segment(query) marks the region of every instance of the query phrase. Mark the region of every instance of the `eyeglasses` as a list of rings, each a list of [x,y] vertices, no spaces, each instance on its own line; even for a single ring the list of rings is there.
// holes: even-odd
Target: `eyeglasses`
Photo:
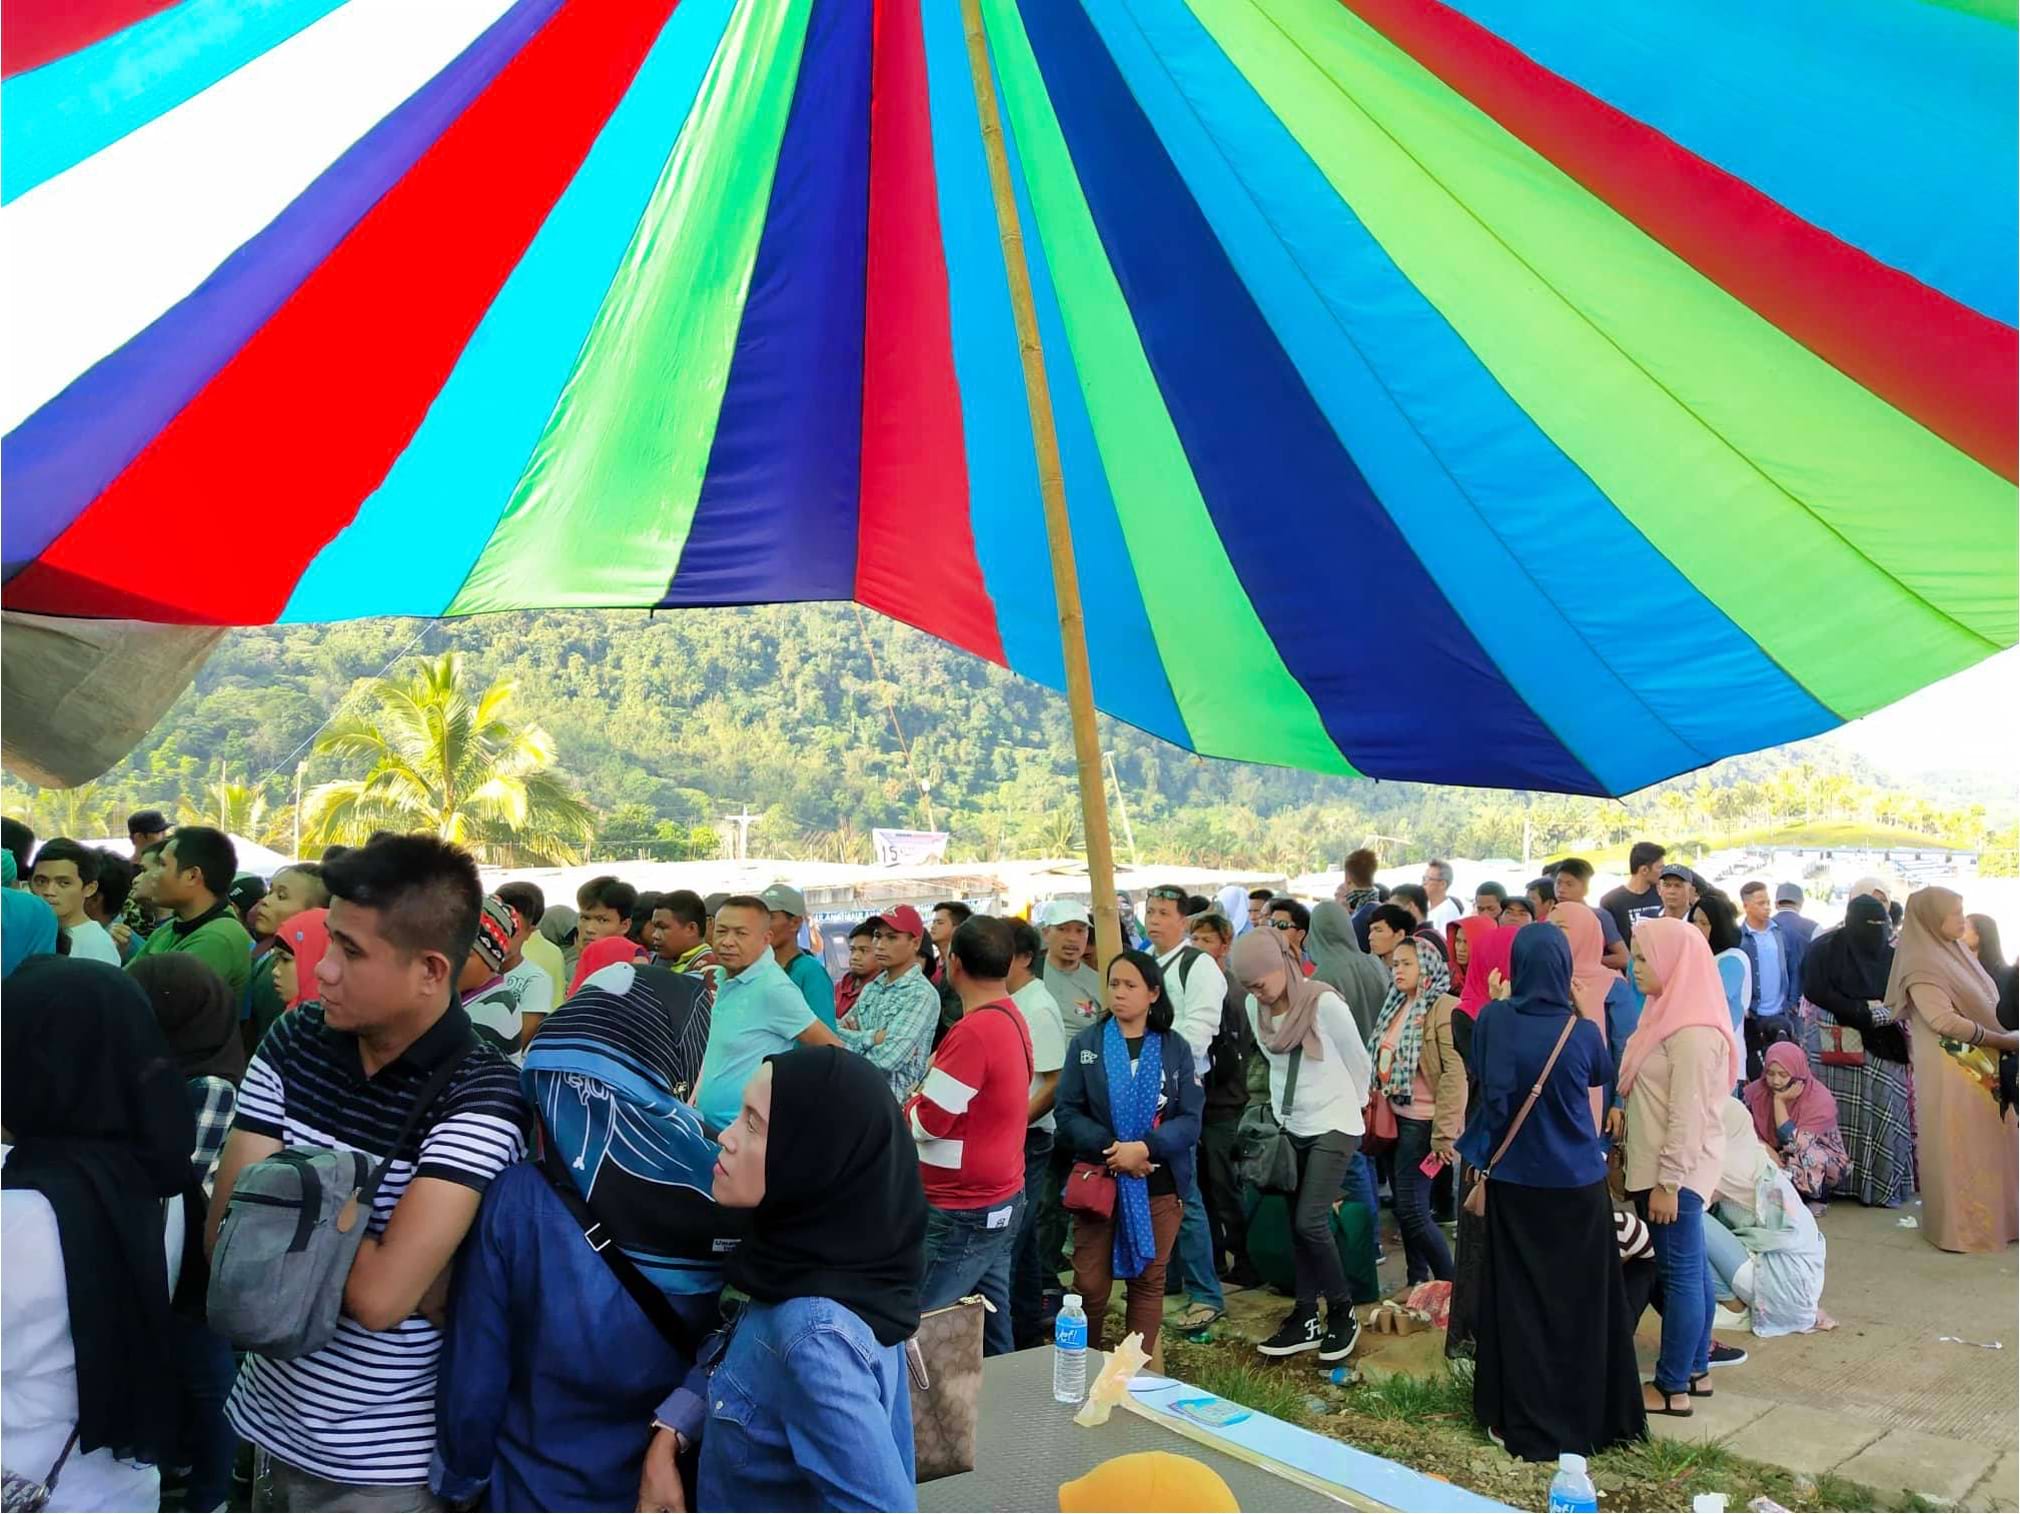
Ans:
[[[1296,928],[1294,922],[1287,919],[1273,920],[1269,922],[1273,928],[1279,931],[1289,931]]]

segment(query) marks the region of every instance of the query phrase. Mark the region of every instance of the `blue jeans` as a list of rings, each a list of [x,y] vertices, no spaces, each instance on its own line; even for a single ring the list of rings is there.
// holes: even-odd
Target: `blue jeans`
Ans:
[[[180,1454],[172,1460],[189,1467],[185,1508],[207,1510],[219,1508],[229,1497],[238,1439],[223,1411],[236,1376],[237,1363],[229,1343],[200,1323],[172,1313],[169,1322],[172,1361],[179,1381],[181,1421]]]
[[[1032,1127],[1026,1131],[1024,1211],[1018,1224],[1013,1249],[1010,1310],[1013,1339],[1018,1350],[1044,1344],[1043,1297],[1046,1286],[1057,1286],[1057,1266],[1048,1271],[1041,1264],[1039,1240],[1041,1200],[1054,1145],[1053,1132]]]
[[[1661,1342],[1655,1372],[1656,1387],[1665,1394],[1686,1393],[1690,1380],[1708,1371],[1713,1311],[1716,1305],[1713,1275],[1706,1255],[1703,1200],[1686,1186],[1677,1193],[1677,1218],[1669,1224],[1650,1224],[1663,1298]]]
[[[1733,1279],[1751,1257],[1745,1245],[1715,1214],[1707,1212],[1703,1224],[1707,1258],[1712,1270],[1716,1297],[1721,1301],[1736,1300],[1731,1286]]]
[[[1182,1285],[1192,1302],[1223,1312],[1225,1308],[1225,1299],[1214,1262],[1211,1233],[1196,1175],[1182,1194],[1183,1216],[1176,1248]]]
[[[925,1262],[920,1301],[921,1312],[944,1307],[977,1292],[993,1307],[985,1314],[984,1355],[1006,1354],[1014,1349],[1010,1304],[1010,1280],[1015,1242],[1027,1200],[1021,1190],[1003,1204],[981,1209],[951,1210],[929,1207],[924,1249]]]
[[[1395,1211],[1405,1251],[1408,1282],[1413,1284],[1434,1280],[1452,1280],[1453,1264],[1447,1240],[1432,1216],[1430,1198],[1433,1179],[1425,1176],[1419,1166],[1431,1150],[1431,1121],[1399,1118],[1392,1176]]]

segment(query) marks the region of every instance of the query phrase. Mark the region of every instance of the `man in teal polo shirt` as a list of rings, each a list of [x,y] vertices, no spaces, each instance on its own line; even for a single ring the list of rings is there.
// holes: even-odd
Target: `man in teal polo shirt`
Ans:
[[[726,899],[716,914],[714,946],[720,966],[708,1041],[694,1103],[709,1129],[719,1132],[737,1118],[745,1085],[766,1057],[803,1045],[840,1045],[838,1037],[813,1014],[801,993],[774,958],[770,944],[770,910],[764,899],[744,894]]]
[[[798,936],[808,911],[803,893],[783,883],[774,883],[760,895],[770,914],[770,943],[775,960],[800,991],[810,1010],[831,1032],[837,1029],[834,1007],[834,984],[821,960],[800,948]]]
[[[236,872],[236,849],[228,836],[212,827],[180,827],[162,847],[160,871],[155,875],[152,903],[170,910],[170,918],[151,933],[127,965],[165,952],[182,952],[200,959],[226,981],[235,1003],[243,996],[250,974],[252,941],[227,896]]]

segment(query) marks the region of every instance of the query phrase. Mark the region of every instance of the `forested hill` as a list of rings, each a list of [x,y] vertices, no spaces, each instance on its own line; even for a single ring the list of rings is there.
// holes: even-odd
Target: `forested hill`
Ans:
[[[206,784],[263,782],[274,816],[285,814],[298,762],[319,727],[343,701],[367,708],[360,685],[408,655],[460,652],[473,685],[512,679],[515,717],[540,723],[554,738],[560,763],[602,818],[599,848],[688,834],[745,805],[763,816],[752,849],[866,859],[870,827],[932,825],[955,832],[955,855],[1062,853],[1076,844],[1071,749],[1064,698],[872,613],[825,605],[669,613],[550,612],[439,622],[396,620],[232,632],[190,689],[126,763],[77,799],[116,822],[132,805],[199,801]],[[1196,757],[1118,723],[1103,722],[1137,843],[1146,859],[1252,862],[1298,871],[1379,835],[1389,854],[1519,855],[1526,817],[1540,851],[1560,841],[1616,841],[1659,820],[1673,837],[1684,828],[1767,826],[1834,813],[1864,789],[1871,810],[1875,774],[1854,770],[1815,745],[1743,759],[1620,803],[1331,778]],[[1928,828],[1965,819],[1893,794],[1892,809],[1871,818]],[[334,758],[309,756],[307,785],[346,775]]]

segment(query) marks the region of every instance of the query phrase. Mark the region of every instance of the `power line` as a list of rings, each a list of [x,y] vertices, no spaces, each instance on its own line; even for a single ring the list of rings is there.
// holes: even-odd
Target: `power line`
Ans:
[[[337,703],[326,718],[287,756],[260,776],[253,785],[255,791],[276,774],[285,769],[291,768],[298,758],[335,719],[363,685],[355,681],[352,687]],[[433,620],[423,621],[421,629],[372,676],[371,683],[384,677],[439,623]]]

